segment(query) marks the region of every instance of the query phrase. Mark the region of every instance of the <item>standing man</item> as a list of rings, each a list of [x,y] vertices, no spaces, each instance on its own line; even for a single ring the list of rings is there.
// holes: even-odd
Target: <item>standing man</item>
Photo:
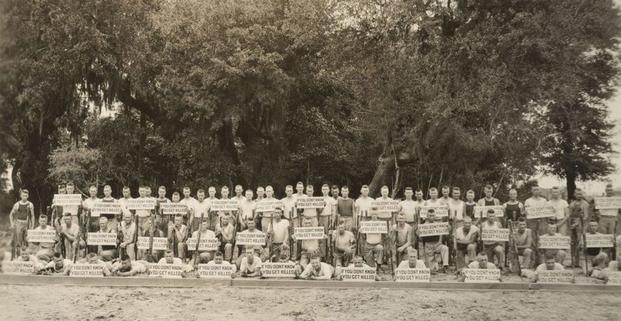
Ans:
[[[369,212],[371,209],[371,203],[373,200],[369,195],[369,185],[363,185],[360,190],[361,194],[359,198],[355,202],[355,214],[356,226],[358,227],[358,223],[362,220],[368,220],[370,216],[369,217]]]
[[[438,192],[437,188],[433,187],[431,187],[428,192],[429,194],[429,199],[425,201],[425,206],[430,207],[438,207],[447,206],[446,202],[441,202],[438,198]]]
[[[324,233],[328,233],[331,228],[330,223],[334,221],[336,214],[337,200],[329,195],[330,189],[328,184],[324,184],[322,187],[322,195],[325,203],[323,208],[320,213],[319,226],[324,227]]]
[[[352,231],[354,226],[354,219],[355,207],[353,199],[349,198],[349,190],[348,186],[341,186],[341,197],[338,198],[337,203],[337,209],[336,214],[339,221],[342,219],[344,222],[346,231]]]
[[[389,195],[389,190],[388,186],[385,185],[381,187],[380,193],[381,191],[381,196],[376,199],[378,201],[392,201],[392,199]],[[394,220],[393,213],[389,211],[377,211],[378,218],[385,221],[387,220],[393,222],[394,224]]]
[[[265,211],[267,212],[262,212],[261,224],[261,230],[265,233],[267,233],[270,227],[273,220],[272,218],[273,214],[273,211]],[[257,201],[258,203],[265,202],[272,202],[277,200],[273,197],[274,191],[272,186],[268,185],[265,189],[265,197],[262,199]]]
[[[528,209],[531,208],[543,207],[548,205],[547,199],[541,196],[541,191],[539,185],[533,185],[531,188],[531,192],[532,196],[525,201],[525,206],[527,221],[527,225],[531,230],[534,234],[534,238],[537,239],[539,235],[545,234],[547,227],[546,222],[547,218],[528,219]]]
[[[118,201],[110,195],[113,193],[110,185],[105,185],[103,189],[104,195],[104,196],[100,201],[100,202],[105,203],[117,203]],[[109,227],[114,230],[115,234],[118,226],[118,222],[117,215],[120,215],[121,213],[111,215],[109,214],[101,214],[102,217],[106,217],[108,222]]]
[[[495,206],[500,205],[500,201],[492,195],[494,191],[493,186],[488,184],[484,188],[484,198],[481,198],[477,203],[478,206]]]
[[[416,216],[418,207],[416,202],[413,199],[413,191],[412,187],[406,187],[404,191],[405,200],[401,201],[399,204],[400,208],[400,212],[405,215],[405,222],[411,226],[414,225],[417,220]]]
[[[477,218],[474,209],[477,204],[474,200],[475,196],[475,192],[471,189],[466,192],[466,200],[464,203],[464,217],[467,216],[471,218],[473,222],[479,223],[479,218]]]
[[[119,229],[122,234],[122,240],[119,246],[119,251],[128,255],[130,258],[135,259],[136,257],[135,247],[136,233],[137,231],[136,224],[133,222],[131,214],[127,213],[123,213],[123,220]]]
[[[549,201],[548,200],[548,205],[554,208],[555,215],[554,219],[559,232],[563,235],[567,235],[568,229],[567,224],[567,220],[569,216],[569,204],[563,199],[561,199],[561,192],[558,186],[554,186],[551,191],[551,197]]]
[[[82,205],[83,208],[89,216],[91,213],[95,203],[101,201],[97,196],[97,188],[94,184],[89,187],[89,198],[83,200]],[[90,217],[90,221],[84,224],[89,231],[97,229],[98,221],[98,217]]]
[[[441,204],[448,206],[448,205],[450,198],[449,193],[450,195],[450,187],[446,185],[443,185],[441,189],[442,196],[441,197],[439,200]]]
[[[242,201],[244,201],[243,189],[242,185],[239,185],[239,184],[235,186],[234,190],[235,196],[232,198],[235,199],[238,203],[238,205],[241,206]]]
[[[9,216],[10,224],[11,228],[16,236],[14,238],[15,243],[14,246],[17,249],[21,249],[23,245],[26,245],[26,238],[27,230],[33,228],[35,222],[34,209],[34,205],[28,200],[29,196],[29,191],[26,189],[22,189],[20,193],[20,200],[14,204]]]
[[[201,217],[208,220],[210,229],[215,230],[217,224],[215,223],[217,219],[214,216],[210,211],[211,203],[205,196],[205,191],[202,189],[198,189],[196,194],[197,198],[194,203],[194,211],[191,211],[190,219],[187,224],[190,228],[194,231],[198,229],[199,221]]]
[[[461,191],[459,187],[453,187],[451,197],[448,201],[449,214],[449,218],[453,223],[454,227],[458,227],[463,225],[463,221],[465,205],[464,202],[460,199],[461,195]]]
[[[70,213],[71,217],[73,221],[73,224],[78,225],[79,223],[78,217],[79,213],[81,210],[81,206],[79,205],[65,205],[67,206],[63,206],[63,215],[66,213]],[[75,187],[73,183],[69,181],[66,185],[66,188],[67,194],[75,194]]]
[[[618,223],[621,222],[621,209],[598,209],[599,223],[599,232],[603,234],[615,234],[620,235],[614,230],[616,225],[618,232],[621,228]],[[605,197],[613,197],[614,195],[613,185],[610,183],[608,183],[605,188]],[[617,249],[619,249],[619,245],[617,245]]]
[[[506,222],[510,221],[516,225],[512,226],[513,229],[517,229],[517,223],[520,218],[525,217],[524,205],[517,200],[518,196],[517,190],[515,188],[511,188],[508,193],[509,199],[506,203],[503,204],[504,210],[504,215]]]
[[[584,222],[588,222],[591,216],[590,205],[584,198],[582,190],[577,188],[574,193],[574,199],[569,206],[569,236],[571,237],[571,241],[572,263],[573,267],[579,267],[580,245],[582,242],[582,236],[585,232],[585,228],[582,223]]]
[[[242,230],[247,228],[246,222],[250,220],[254,220],[254,213],[256,204],[253,198],[253,192],[250,188],[245,191],[245,196],[240,207],[239,217],[241,229]]]
[[[297,217],[297,213],[295,209],[295,205],[296,199],[293,194],[293,186],[288,184],[285,188],[285,197],[281,200],[284,206],[283,211],[284,218],[290,221],[290,225],[294,227],[298,227]]]
[[[127,205],[127,201],[131,199],[132,199],[131,192],[130,188],[128,186],[124,186],[122,189],[122,197],[118,200],[120,204],[121,208],[123,212],[124,213],[128,212]]]

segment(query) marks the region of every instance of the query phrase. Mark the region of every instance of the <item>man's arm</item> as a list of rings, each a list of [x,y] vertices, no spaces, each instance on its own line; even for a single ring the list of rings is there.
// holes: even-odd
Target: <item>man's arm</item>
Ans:
[[[408,248],[411,244],[411,233],[412,229],[410,228],[406,230],[406,241],[403,245],[398,248],[398,251],[401,252]],[[398,235],[396,234],[395,234],[396,236]]]
[[[32,202],[29,202],[30,219],[28,228],[30,229],[34,228],[35,224],[35,220],[34,205]]]
[[[309,264],[307,264],[304,270],[300,275],[299,278],[303,279],[307,279],[310,275],[312,271],[312,266],[309,262]]]
[[[10,226],[13,227],[14,225],[14,215],[17,210],[18,206],[18,203],[15,203],[10,212],[9,218],[10,222]]]

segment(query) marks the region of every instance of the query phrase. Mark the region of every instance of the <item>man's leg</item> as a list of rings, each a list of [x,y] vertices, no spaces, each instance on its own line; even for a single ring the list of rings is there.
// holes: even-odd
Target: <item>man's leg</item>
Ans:
[[[533,252],[531,249],[527,248],[523,250],[523,259],[522,268],[526,269],[530,269],[531,267],[532,256]]]
[[[384,248],[382,244],[378,244],[374,246],[373,250],[375,258],[376,263],[381,266],[383,262],[384,250]]]
[[[476,256],[477,245],[476,243],[472,243],[467,245],[467,251],[468,257],[466,263],[467,264],[475,260]]]
[[[500,268],[504,268],[505,260],[505,251],[504,246],[498,245],[496,245],[494,249],[494,253],[496,257],[497,257],[499,261],[498,266]]]
[[[459,270],[463,269],[466,265],[465,261],[466,259],[466,253],[458,248],[456,252],[455,259],[456,257],[456,269]]]
[[[449,255],[448,246],[447,246],[443,244],[439,244],[437,248],[438,248],[441,256],[442,262],[443,267],[448,267],[449,263]]]
[[[226,243],[224,246],[224,259],[228,261],[229,261],[232,259],[233,255],[233,245],[230,243]]]
[[[365,243],[363,247],[363,256],[366,263],[371,267],[375,267],[375,260],[373,254],[374,245],[368,244],[370,243]]]
[[[564,265],[565,260],[567,255],[567,252],[563,250],[558,250],[555,256],[557,263]]]

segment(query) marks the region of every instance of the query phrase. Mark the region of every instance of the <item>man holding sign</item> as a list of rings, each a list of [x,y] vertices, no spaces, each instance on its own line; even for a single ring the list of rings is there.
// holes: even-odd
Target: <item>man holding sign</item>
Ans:
[[[465,216],[463,222],[463,226],[457,228],[454,235],[454,243],[456,247],[456,267],[458,271],[462,269],[476,258],[477,244],[479,233],[479,229],[472,224],[472,218],[469,216]]]
[[[426,269],[426,267],[424,261],[418,259],[418,255],[416,250],[412,248],[411,247],[408,251],[407,256],[407,260],[403,260],[403,261],[399,263],[397,269]]]
[[[30,235],[28,237],[30,244],[39,247],[35,257],[39,258],[45,255],[47,258],[51,258],[54,253],[54,246],[57,238],[55,229],[52,226],[48,225],[48,219],[47,215],[41,214],[39,217],[39,225],[34,229],[35,233],[40,233],[42,235],[48,235],[50,238],[48,242],[42,242],[30,241]],[[34,233],[28,233],[33,235]]]
[[[393,254],[393,259],[398,266],[409,249],[413,249],[411,245],[412,235],[412,227],[406,223],[406,214],[402,212],[397,215],[397,224],[393,225],[391,231],[392,237],[395,243],[396,253]]]
[[[589,275],[592,273],[592,270],[602,270],[607,267],[609,256],[607,253],[608,249],[612,247],[612,235],[606,234],[602,234],[598,232],[598,222],[592,219],[589,223],[586,233],[586,238],[585,236],[586,244],[583,244],[586,248],[585,252],[587,264],[586,270]],[[610,242],[603,242],[602,247],[600,245],[592,244],[595,242],[589,242],[589,238],[595,239],[594,235],[596,236],[610,237]],[[588,266],[589,261],[591,264],[591,270]]]
[[[429,209],[427,212],[425,223],[419,225],[418,234],[423,244],[422,247],[424,251],[423,255],[427,264],[434,272],[441,268],[441,273],[446,273],[448,269],[448,258],[449,260],[448,246],[442,243],[444,235],[448,235],[448,229],[444,230],[441,232],[435,232],[431,234],[424,234],[420,231],[429,227],[435,227],[439,221],[437,218],[433,209]]]
[[[483,245],[483,250],[487,255],[489,261],[493,262],[494,258],[498,259],[498,265],[501,270],[503,269],[505,260],[505,251],[504,242],[499,240],[492,240],[485,238],[486,231],[495,230],[499,230],[503,228],[501,224],[496,219],[495,211],[491,209],[487,213],[487,219],[482,224],[481,229]]]
[[[539,238],[539,244],[538,248],[543,251],[545,256],[552,256],[556,258],[556,262],[562,265],[567,255],[567,249],[569,248],[563,249],[553,248],[546,248],[546,245],[544,243],[546,239],[554,239],[567,238],[567,237],[557,232],[557,226],[552,219],[548,224],[548,233],[547,233]]]
[[[346,222],[341,218],[338,223],[338,229],[333,232],[333,236],[335,263],[336,266],[348,266],[356,247],[356,240],[354,234],[350,231],[346,229]]]
[[[599,231],[604,234],[616,234],[615,227],[619,230],[619,219],[621,216],[621,208],[615,207],[615,203],[619,206],[621,202],[620,198],[616,198],[616,202],[613,202],[614,196],[614,192],[612,184],[608,183],[605,189],[605,197],[599,198],[595,198],[595,206],[598,213],[599,221]],[[606,204],[605,208],[602,204],[607,201],[610,201],[610,204]]]

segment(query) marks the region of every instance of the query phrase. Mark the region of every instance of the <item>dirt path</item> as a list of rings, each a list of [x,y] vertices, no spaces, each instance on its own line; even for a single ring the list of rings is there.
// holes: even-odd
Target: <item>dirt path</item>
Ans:
[[[263,289],[220,287],[195,289],[127,288],[101,288],[61,286],[6,286],[0,286],[0,320],[220,320],[379,320],[503,320],[621,320],[621,296],[617,294],[538,292],[508,292],[436,291],[369,289]]]

